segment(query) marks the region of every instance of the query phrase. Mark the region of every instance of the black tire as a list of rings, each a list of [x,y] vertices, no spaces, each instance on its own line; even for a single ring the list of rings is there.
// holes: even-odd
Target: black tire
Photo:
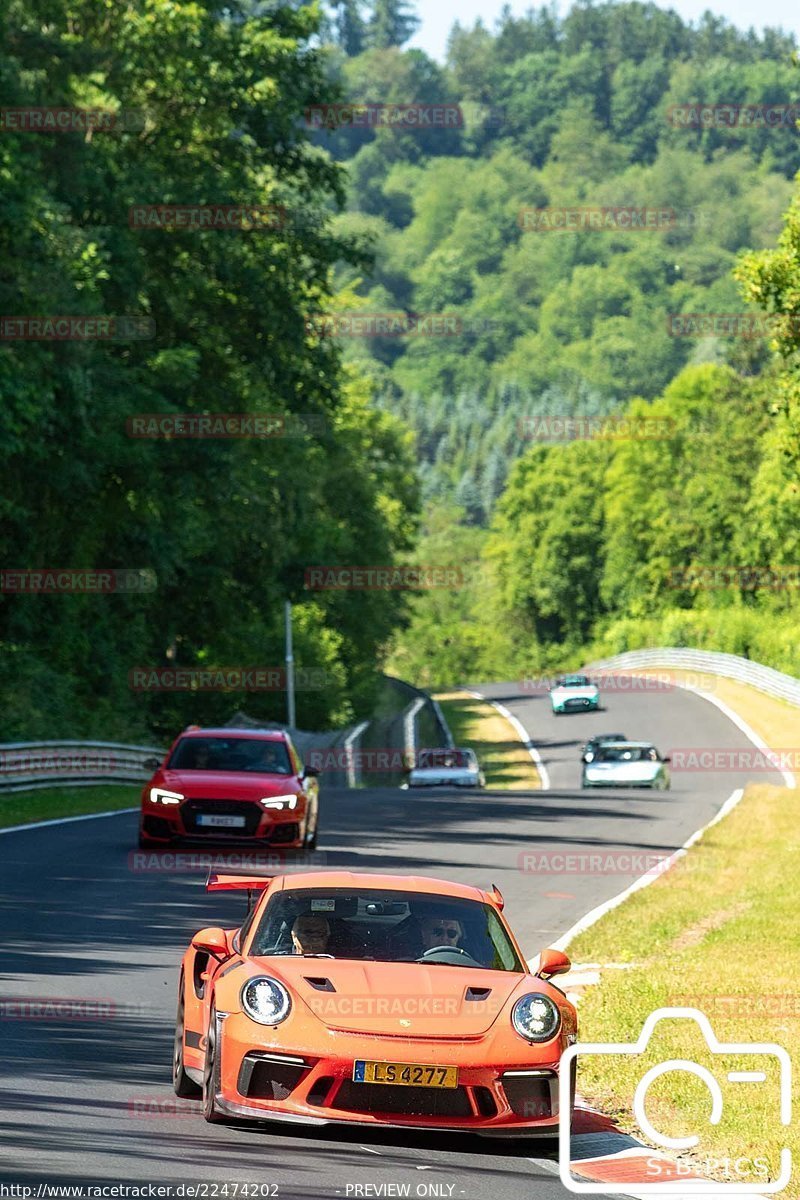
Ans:
[[[138,836],[138,847],[142,850],[151,850],[156,848],[160,844],[151,839],[146,835],[140,832]]]
[[[179,984],[173,1057],[173,1088],[178,1097],[190,1099],[199,1099],[202,1095],[202,1088],[186,1074],[184,1063],[185,994],[183,974]]]
[[[203,1101],[203,1115],[205,1120],[210,1123],[220,1123],[226,1119],[216,1106],[217,1058],[216,1015],[216,1008],[212,1005],[209,1021],[203,1079],[202,1097]]]

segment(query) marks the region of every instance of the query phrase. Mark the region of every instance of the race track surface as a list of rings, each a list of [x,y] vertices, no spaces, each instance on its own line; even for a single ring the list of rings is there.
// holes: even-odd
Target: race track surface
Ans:
[[[206,924],[235,925],[242,912],[242,897],[206,895],[201,874],[136,871],[134,814],[0,835],[0,914],[4,936],[0,988],[0,1181],[22,1183],[234,1181],[275,1185],[278,1197],[437,1196],[468,1200],[562,1200],[554,1143],[502,1143],[469,1137],[255,1126],[208,1127],[192,1104],[173,1097],[170,1068],[177,965],[191,934]],[[605,713],[552,717],[546,696],[528,696],[515,684],[499,684],[479,689],[508,706],[529,730],[549,770],[552,788],[546,792],[423,795],[388,789],[326,791],[320,847],[329,866],[430,875],[501,887],[512,924],[531,957],[596,905],[616,895],[643,872],[635,858],[667,855],[709,820],[746,776],[732,772],[676,774],[671,793],[580,792],[579,747],[592,732],[620,729],[632,737],[654,740],[664,754],[676,747],[749,748],[746,737],[706,700],[681,690],[608,695]],[[37,1000],[70,997],[77,1003],[68,1016],[34,1020],[9,1006],[9,1000]],[[581,856],[603,856],[603,870],[580,869]],[[531,854],[551,869],[530,873]]]

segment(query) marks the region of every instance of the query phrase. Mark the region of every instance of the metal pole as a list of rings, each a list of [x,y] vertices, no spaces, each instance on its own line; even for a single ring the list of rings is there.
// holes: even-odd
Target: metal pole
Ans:
[[[296,728],[294,673],[294,665],[292,639],[292,606],[290,601],[285,601],[285,652],[288,716],[288,724],[291,729]]]

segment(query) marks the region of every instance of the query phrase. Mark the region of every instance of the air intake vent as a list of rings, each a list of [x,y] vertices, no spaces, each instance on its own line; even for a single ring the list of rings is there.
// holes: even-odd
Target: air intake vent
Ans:
[[[306,982],[319,991],[326,992],[335,992],[336,990],[331,981],[325,977],[304,977]]]
[[[468,987],[466,991],[465,998],[468,1001],[483,1001],[487,999],[491,993],[491,988],[480,988]]]

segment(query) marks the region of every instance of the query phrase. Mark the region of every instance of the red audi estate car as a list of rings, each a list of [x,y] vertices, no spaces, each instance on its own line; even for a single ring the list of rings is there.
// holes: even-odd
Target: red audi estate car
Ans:
[[[288,734],[280,730],[238,729],[207,729],[191,726],[178,737],[142,792],[139,846],[145,850],[180,843],[232,843],[298,849],[316,847],[319,817],[319,793],[316,770],[304,767]]]

